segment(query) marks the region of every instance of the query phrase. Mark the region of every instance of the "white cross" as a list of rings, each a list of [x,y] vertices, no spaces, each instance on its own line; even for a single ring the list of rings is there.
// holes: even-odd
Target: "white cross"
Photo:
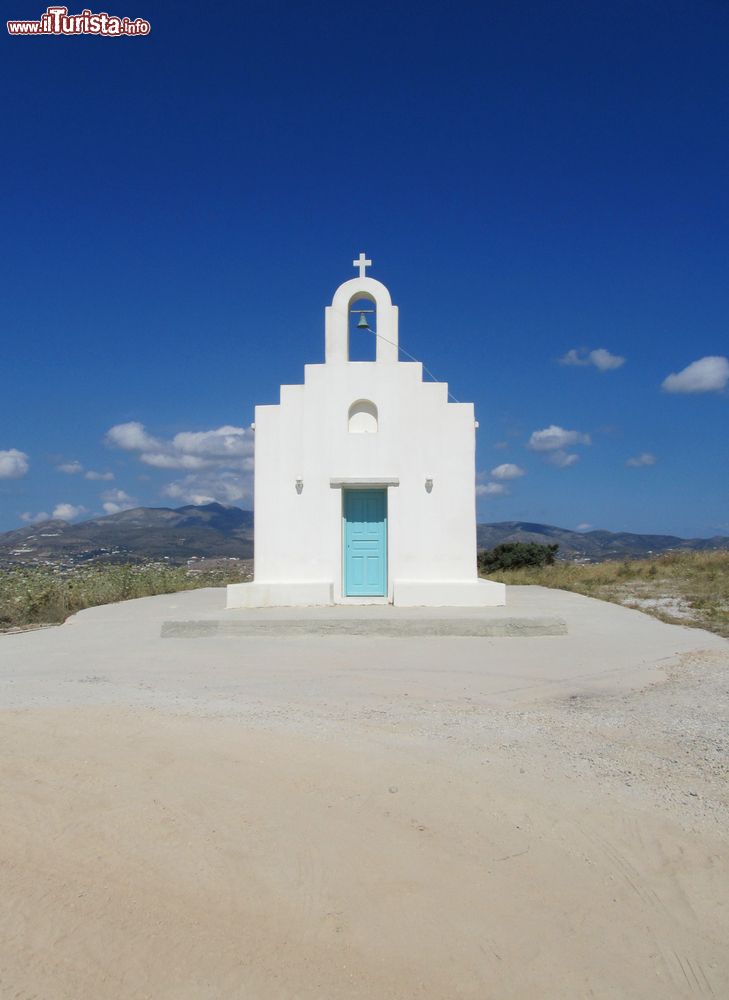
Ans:
[[[352,262],[354,267],[359,267],[359,278],[366,277],[366,269],[368,266],[372,266],[372,261],[366,258],[365,252],[361,252],[358,259]]]

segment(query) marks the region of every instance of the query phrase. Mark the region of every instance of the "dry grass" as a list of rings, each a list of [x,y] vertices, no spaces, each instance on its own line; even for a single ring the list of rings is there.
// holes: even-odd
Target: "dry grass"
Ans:
[[[510,584],[534,584],[566,590],[640,609],[665,621],[705,628],[729,639],[729,551],[701,552],[670,552],[654,559],[584,564],[561,563],[541,568],[491,572],[488,577]],[[34,625],[59,623],[83,608],[134,598],[236,582],[250,578],[250,566],[244,563],[198,571],[157,563],[139,565],[98,565],[62,570],[51,567],[26,567],[0,571],[0,630]]]
[[[138,565],[94,565],[65,570],[49,566],[35,567],[21,567],[0,571],[0,631],[37,625],[61,623],[70,615],[84,608],[136,598],[237,582],[249,578],[245,565],[216,568],[205,571],[192,570],[162,563]]]
[[[668,553],[649,560],[611,561],[595,564],[560,563],[538,569],[527,568],[490,573],[488,577],[509,584],[534,584],[566,590],[640,609],[665,621],[704,628],[729,638],[729,551],[696,552],[686,551]]]

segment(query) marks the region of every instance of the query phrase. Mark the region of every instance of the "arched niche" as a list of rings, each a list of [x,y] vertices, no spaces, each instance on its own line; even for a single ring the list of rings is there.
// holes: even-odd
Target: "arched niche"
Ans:
[[[365,399],[358,399],[350,405],[348,416],[348,429],[350,433],[356,433],[360,434],[371,433],[377,433],[378,429],[378,413],[377,406],[372,401]]]

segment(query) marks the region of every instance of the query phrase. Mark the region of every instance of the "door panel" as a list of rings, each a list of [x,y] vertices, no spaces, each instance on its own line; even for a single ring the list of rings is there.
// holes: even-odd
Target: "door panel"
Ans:
[[[376,490],[344,490],[344,596],[387,596],[387,542],[386,489]]]

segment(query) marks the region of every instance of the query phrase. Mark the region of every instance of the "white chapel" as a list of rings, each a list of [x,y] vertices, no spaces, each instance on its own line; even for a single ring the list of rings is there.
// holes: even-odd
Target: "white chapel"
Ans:
[[[227,608],[390,603],[401,606],[493,606],[506,604],[504,584],[478,579],[476,559],[475,424],[473,403],[449,402],[447,383],[424,381],[422,363],[399,360],[398,313],[385,286],[365,273],[371,263],[362,253],[354,264],[360,275],[340,285],[325,312],[325,363],[306,365],[303,385],[281,385],[279,404],[255,406],[254,581],[227,587]],[[376,340],[375,360],[350,360],[350,329],[354,316],[359,316],[357,335]]]

